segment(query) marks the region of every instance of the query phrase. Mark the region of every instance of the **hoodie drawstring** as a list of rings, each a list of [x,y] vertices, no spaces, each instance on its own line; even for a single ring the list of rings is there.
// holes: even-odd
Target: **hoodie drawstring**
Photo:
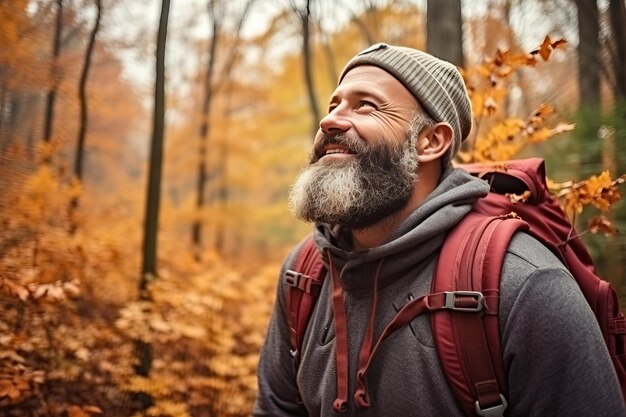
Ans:
[[[345,310],[343,289],[339,278],[339,274],[332,261],[332,256],[328,250],[329,268],[333,286],[332,295],[336,341],[336,363],[337,385],[337,396],[333,403],[333,409],[338,413],[343,413],[347,411],[348,379],[348,350],[347,327],[347,320]]]
[[[331,254],[328,252],[330,270],[333,286],[332,294],[336,340],[337,397],[333,403],[333,409],[339,413],[344,413],[347,409],[348,381],[348,350],[347,319],[345,311],[344,291],[340,279],[340,275],[333,263]],[[374,289],[372,303],[369,316],[368,325],[359,355],[357,379],[357,390],[355,394],[355,400],[358,406],[364,408],[369,406],[369,399],[364,379],[364,375],[371,360],[374,330],[378,297],[378,282],[384,258],[378,263],[374,278]]]
[[[373,340],[378,299],[378,283],[384,258],[378,263],[374,278],[374,289],[366,333],[359,352],[354,399],[357,406],[364,409],[371,405],[365,376],[375,354],[384,340],[398,329],[403,327],[422,314],[450,308],[448,297],[451,293],[442,292],[425,295],[412,300],[401,309],[386,326],[374,345]],[[332,296],[336,337],[336,362],[337,384],[337,397],[333,403],[333,409],[339,413],[345,413],[348,408],[347,398],[348,392],[348,346],[347,323],[344,301],[344,293],[340,279],[340,275],[333,263],[330,251],[328,251],[329,266],[333,287]]]

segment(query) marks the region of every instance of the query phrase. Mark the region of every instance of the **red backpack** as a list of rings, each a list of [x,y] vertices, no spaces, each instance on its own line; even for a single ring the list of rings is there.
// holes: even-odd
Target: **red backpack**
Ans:
[[[502,361],[498,320],[500,276],[504,257],[513,234],[520,230],[529,233],[548,247],[562,260],[574,277],[595,314],[618,376],[623,395],[626,399],[626,320],[620,308],[617,295],[610,284],[596,275],[591,257],[546,184],[544,160],[537,158],[490,164],[470,164],[462,165],[468,172],[489,182],[492,192],[475,204],[472,211],[449,233],[442,248],[432,284],[432,293],[412,301],[405,306],[383,332],[381,339],[426,311],[431,312],[433,335],[444,373],[460,405],[468,416],[502,416],[507,406],[506,377]],[[303,243],[292,270],[286,271],[286,299],[292,356],[297,370],[300,349],[310,316],[326,275],[326,269],[310,235]],[[520,195],[527,191],[531,194],[523,203],[512,203],[509,194]]]

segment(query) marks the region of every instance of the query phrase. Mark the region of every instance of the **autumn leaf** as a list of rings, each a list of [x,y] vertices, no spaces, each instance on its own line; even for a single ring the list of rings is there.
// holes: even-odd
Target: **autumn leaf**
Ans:
[[[484,108],[489,116],[495,113],[498,107],[498,106],[493,97],[490,96],[485,98],[484,104]]]
[[[542,103],[534,112],[534,115],[543,119],[544,119],[549,115],[553,114],[554,112],[554,107],[546,103]]]
[[[91,405],[89,406],[82,406],[83,410],[91,414],[102,414],[103,412],[104,411],[100,408],[96,406]]]
[[[523,194],[519,195],[520,194],[515,194],[509,193],[505,194],[509,199],[509,201],[513,204],[518,204],[526,202],[532,195],[532,194],[529,190],[525,190]]]
[[[529,128],[526,130],[528,134],[528,140],[532,143],[539,143],[544,142],[553,136],[551,130],[544,127],[539,129]]]
[[[621,194],[618,187],[626,181],[626,174],[613,180],[608,171],[604,171],[599,175],[595,175],[586,180],[573,184],[569,192],[565,193],[561,192],[564,196],[564,205],[566,212],[573,214],[582,212],[585,206],[592,205],[600,210],[605,212],[609,210],[611,206],[618,202],[621,198]]]
[[[88,413],[78,406],[73,405],[68,407],[67,408],[66,412],[67,410],[68,417],[90,417],[89,413]]]
[[[551,136],[553,136],[566,132],[571,131],[575,129],[576,125],[572,123],[559,123],[557,126],[551,129]]]
[[[12,381],[6,380],[0,380],[0,398],[4,397],[8,397],[12,400],[15,400],[19,398],[22,392],[14,385]]]
[[[543,43],[541,45],[538,50],[539,55],[541,56],[544,61],[548,60],[551,53],[551,41],[549,36],[545,36]]]
[[[18,297],[21,301],[25,301],[29,298],[30,294],[27,288],[21,285],[16,284],[6,279],[2,279],[0,282],[0,288],[4,287],[10,294]]]
[[[611,236],[619,232],[616,226],[614,226],[612,222],[604,216],[600,215],[601,216],[596,216],[591,219],[588,224],[588,229],[592,234],[603,233],[606,237]]]
[[[548,60],[553,50],[559,48],[564,48],[567,42],[563,39],[559,39],[553,42],[552,41],[549,36],[546,36],[543,41],[539,48],[530,53],[534,55],[539,54],[545,62]]]

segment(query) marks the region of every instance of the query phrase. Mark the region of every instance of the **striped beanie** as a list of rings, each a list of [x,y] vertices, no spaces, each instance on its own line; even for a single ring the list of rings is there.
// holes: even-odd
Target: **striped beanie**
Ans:
[[[454,132],[451,148],[444,158],[444,164],[450,163],[458,151],[462,142],[468,137],[472,124],[472,114],[471,105],[462,76],[454,65],[421,51],[406,47],[396,46],[380,43],[372,46],[359,53],[348,62],[339,77],[339,84],[350,69],[362,65],[369,65],[376,66],[388,72],[401,82],[415,97],[431,118],[436,122],[447,122],[451,125]]]

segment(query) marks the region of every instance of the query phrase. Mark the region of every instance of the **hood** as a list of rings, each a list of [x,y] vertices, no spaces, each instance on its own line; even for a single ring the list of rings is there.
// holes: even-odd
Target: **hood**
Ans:
[[[383,272],[378,283],[382,287],[389,283],[396,277],[424,262],[430,260],[439,250],[449,229],[456,225],[471,208],[474,202],[488,193],[490,187],[485,181],[473,177],[464,170],[449,167],[444,173],[438,186],[428,197],[400,226],[382,245],[364,250],[352,251],[350,247],[351,235],[350,230],[336,225],[317,224],[314,235],[315,243],[325,259],[330,251],[334,263],[340,272],[345,290],[372,289],[373,270],[380,259],[385,257]]]

